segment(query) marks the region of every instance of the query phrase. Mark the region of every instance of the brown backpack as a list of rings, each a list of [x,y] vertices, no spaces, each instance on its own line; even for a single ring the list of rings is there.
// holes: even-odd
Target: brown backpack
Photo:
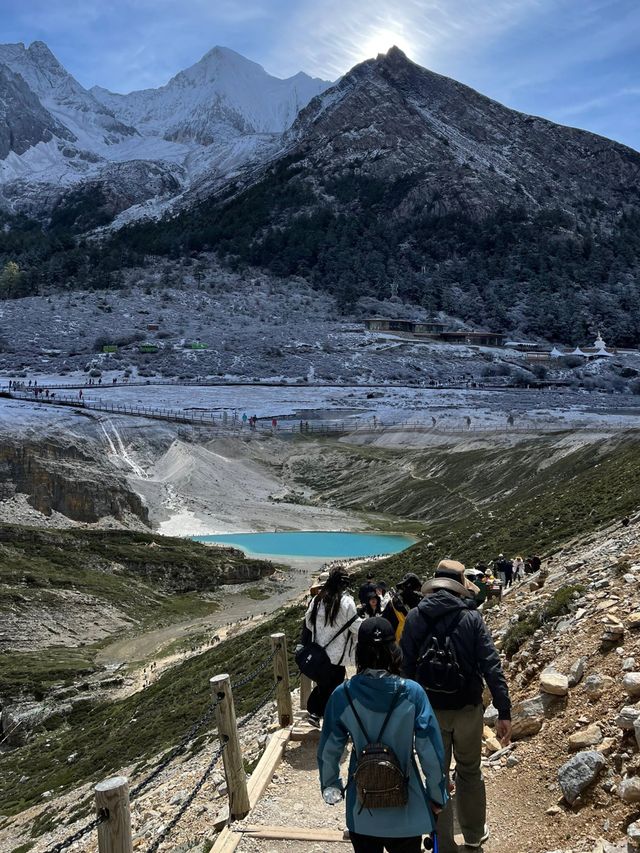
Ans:
[[[408,777],[404,772],[396,755],[392,749],[382,742],[383,735],[392,713],[400,698],[399,690],[395,691],[392,701],[377,738],[373,742],[367,732],[355,707],[346,684],[344,688],[347,699],[366,741],[365,745],[356,757],[356,767],[352,777],[355,783],[361,813],[364,808],[370,809],[404,807],[408,801]]]

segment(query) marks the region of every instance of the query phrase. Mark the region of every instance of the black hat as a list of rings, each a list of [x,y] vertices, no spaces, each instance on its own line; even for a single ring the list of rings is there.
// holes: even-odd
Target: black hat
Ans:
[[[375,645],[386,643],[390,643],[395,641],[395,631],[388,620],[380,616],[374,616],[365,619],[358,631],[358,644]]]
[[[365,605],[371,597],[377,596],[376,587],[371,583],[366,583],[361,586],[358,593],[360,602]]]
[[[387,589],[387,583],[384,581],[378,581],[375,583],[375,587],[378,588],[382,589],[384,591],[388,590]]]
[[[402,580],[398,582],[397,587],[402,588],[408,590],[418,590],[422,587],[422,582],[419,578],[415,573],[407,573]]]
[[[339,568],[335,569],[331,570],[327,579],[324,584],[325,588],[332,590],[342,589],[348,587],[351,577]]]

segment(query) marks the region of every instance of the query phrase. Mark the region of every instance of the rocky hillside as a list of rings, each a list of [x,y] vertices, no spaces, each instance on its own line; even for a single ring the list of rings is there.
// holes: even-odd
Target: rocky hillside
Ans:
[[[42,440],[5,437],[0,448],[0,502],[10,501],[18,495],[25,495],[32,508],[46,517],[56,513],[76,522],[95,523],[107,517],[122,523],[148,524],[148,510],[139,496],[129,486],[124,475],[96,456],[96,448],[91,448],[88,442],[63,441],[61,437]]]
[[[546,565],[544,586],[527,582],[516,587],[501,606],[489,609],[485,618],[506,658],[505,666],[514,702],[514,746],[497,752],[489,734],[486,748],[496,812],[505,820],[496,827],[496,837],[511,840],[499,848],[505,852],[515,850],[518,837],[537,825],[536,840],[526,850],[546,851],[561,845],[563,851],[604,851],[614,853],[636,850],[640,840],[640,824],[636,822],[640,790],[640,707],[640,546],[636,515],[627,529],[616,525],[561,550]],[[499,798],[511,787],[526,798],[527,809],[517,809]],[[489,706],[484,719],[492,727],[496,712]]]

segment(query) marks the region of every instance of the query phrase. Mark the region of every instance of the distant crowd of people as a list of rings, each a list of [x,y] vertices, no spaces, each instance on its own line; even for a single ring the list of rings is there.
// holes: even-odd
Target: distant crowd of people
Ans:
[[[440,560],[432,577],[425,581],[409,572],[393,587],[370,575],[355,596],[348,591],[351,579],[342,560],[328,566],[313,585],[295,658],[301,671],[316,683],[307,700],[308,723],[322,729],[318,755],[322,795],[330,805],[345,800],[350,841],[356,853],[416,853],[424,846],[442,853],[457,853],[450,796],[455,787],[449,768],[454,757],[457,819],[467,848],[480,848],[490,833],[486,821],[486,793],[481,771],[483,724],[483,687],[487,684],[499,716],[495,733],[503,746],[509,745],[511,734],[511,702],[500,659],[479,608],[487,598],[542,568],[538,555],[508,559],[503,555],[467,570],[461,562],[449,559]],[[346,780],[340,777],[340,759],[349,739],[353,746]],[[356,674],[345,682],[347,666],[355,663]],[[416,759],[421,765],[424,782],[416,770]]]

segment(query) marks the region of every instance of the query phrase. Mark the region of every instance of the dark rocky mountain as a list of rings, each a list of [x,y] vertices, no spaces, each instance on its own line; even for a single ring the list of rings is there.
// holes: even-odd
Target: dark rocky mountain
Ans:
[[[386,54],[357,66],[336,85],[304,108],[288,135],[289,151],[308,174],[310,183],[317,174],[334,178],[353,174],[393,181],[410,175],[411,187],[396,204],[395,214],[399,217],[427,212],[442,215],[455,209],[480,218],[502,206],[522,206],[534,210],[547,208],[552,204],[575,208],[594,196],[617,210],[640,200],[640,154],[608,139],[511,110],[457,82],[414,64],[396,47]]]
[[[5,65],[0,64],[0,161],[11,153],[22,154],[29,148],[41,142],[49,142],[54,136],[71,141],[75,140],[73,134],[59,123],[43,106],[19,74],[14,73]]]
[[[392,295],[496,329],[572,341],[602,330],[609,341],[634,344],[640,336],[640,154],[611,140],[513,111],[454,81],[413,64],[397,47],[359,65],[305,107],[268,161],[244,167],[225,180],[214,174],[183,194],[179,205],[164,220],[143,221],[114,233],[101,247],[110,270],[116,257],[139,263],[152,253],[176,256],[212,249],[237,270],[245,264],[263,267],[280,276],[301,275],[348,307],[362,296],[385,297]],[[81,284],[83,263],[75,251],[72,276]],[[66,226],[81,232],[83,220],[70,218]]]

